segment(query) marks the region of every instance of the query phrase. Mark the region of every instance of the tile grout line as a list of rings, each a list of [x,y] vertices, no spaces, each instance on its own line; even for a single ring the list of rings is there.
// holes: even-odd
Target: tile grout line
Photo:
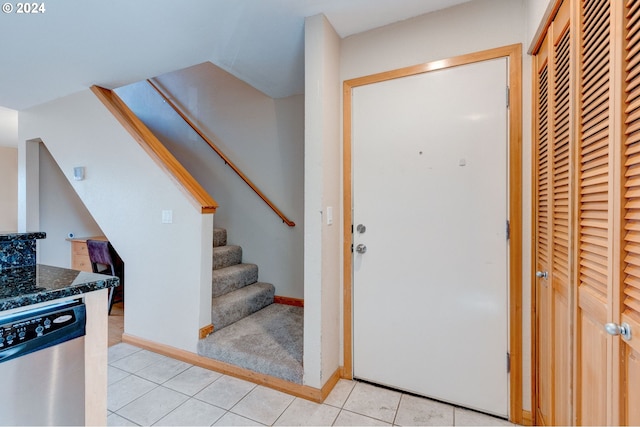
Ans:
[[[222,410],[225,411],[222,415],[215,419],[209,426],[211,426],[220,420],[228,411],[215,405],[213,405],[207,402],[205,402],[195,398],[196,397],[188,396],[190,397],[177,407],[175,408],[153,424],[154,425],[161,421],[172,413],[179,409],[181,407],[187,404],[189,401],[194,400],[198,402],[200,402]]]
[[[391,423],[394,427],[396,425],[396,421],[398,414],[400,406],[405,395],[405,393],[401,393],[400,398],[398,402],[393,419]]]
[[[297,397],[295,398],[294,398],[280,414],[276,419],[271,425],[275,425],[277,422],[291,405],[296,401]]]
[[[344,400],[341,404],[337,415],[332,424],[332,426],[335,426],[335,422],[336,424],[338,418],[344,409],[345,405],[352,393],[355,388],[355,386],[357,383],[357,381],[352,379],[351,381],[355,382],[354,383],[349,392]]]
[[[159,420],[155,422],[158,422],[191,400],[194,400],[211,406],[215,408],[221,409],[224,413],[209,425],[211,426],[217,422],[228,413],[231,411],[229,410],[196,397],[196,395],[205,389],[219,380],[225,377],[224,373],[218,376],[218,377],[194,393],[194,395],[190,395],[163,385],[164,384],[192,367],[197,365],[190,365],[190,367],[159,385],[159,386],[163,387],[168,390],[187,396],[187,400],[164,416]]]
[[[227,410],[227,413],[230,413],[249,420],[259,424],[262,425],[268,425],[270,424],[265,424],[250,417],[245,415],[242,415],[231,410]]]
[[[134,424],[135,425],[139,426],[141,425],[137,423],[124,416],[117,413],[118,412],[113,412],[112,415],[114,415],[114,414],[121,418],[122,418]]]
[[[254,383],[254,387],[253,387],[246,393],[234,404],[227,410],[230,411],[234,408],[243,400],[253,391],[258,387]],[[241,414],[236,414],[239,415]],[[245,418],[247,418],[246,416]]]
[[[161,386],[155,383],[153,383],[157,386],[147,392],[141,395],[129,402],[124,405],[118,409],[115,413],[124,418],[127,418],[118,412],[127,406],[137,401],[148,394],[157,389],[157,388]]]

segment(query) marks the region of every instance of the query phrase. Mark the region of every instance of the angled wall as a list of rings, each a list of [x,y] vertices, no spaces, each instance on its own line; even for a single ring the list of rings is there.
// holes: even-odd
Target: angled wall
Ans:
[[[219,204],[215,219],[215,226],[227,229],[229,243],[243,246],[243,262],[254,263],[259,266],[259,280],[274,284],[277,295],[303,299],[303,242],[304,220],[303,207],[304,96],[273,99],[211,63],[207,62],[157,77],[155,81],[221,149],[239,168],[296,226],[288,227],[176,113],[162,99],[148,83],[144,81],[117,89],[117,93],[215,199]]]
[[[44,143],[39,143],[39,228],[47,231],[47,238],[38,241],[38,262],[43,264],[57,266],[65,268],[71,268],[71,244],[67,239],[70,233],[77,237],[87,237],[103,235],[101,230],[48,150]]]
[[[213,215],[202,215],[173,180],[153,161],[88,89],[69,96],[22,111],[19,115],[19,132],[20,170],[25,171],[20,177],[20,222],[26,229],[40,229],[38,214],[38,193],[37,166],[33,166],[33,157],[37,158],[38,144],[42,141],[101,229],[117,248],[125,263],[126,278],[125,333],[190,351],[196,352],[199,328],[210,323],[211,270]],[[85,166],[86,176],[84,181],[74,181],[72,175],[75,166]],[[161,210],[173,210],[173,224],[161,224]]]

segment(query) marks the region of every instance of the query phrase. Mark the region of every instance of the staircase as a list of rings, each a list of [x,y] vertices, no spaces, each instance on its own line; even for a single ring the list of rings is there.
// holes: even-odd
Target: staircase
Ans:
[[[258,372],[302,384],[303,308],[279,304],[274,304],[275,287],[268,283],[258,282],[258,266],[254,264],[242,263],[242,247],[234,245],[227,245],[227,234],[225,229],[215,227],[214,234],[212,293],[212,322],[215,332],[198,343],[198,354]]]
[[[242,263],[242,247],[233,245],[227,245],[227,234],[225,229],[215,228],[214,235],[212,293],[212,322],[215,332],[233,323],[258,311],[274,302],[275,287],[271,284],[258,282],[258,265]]]

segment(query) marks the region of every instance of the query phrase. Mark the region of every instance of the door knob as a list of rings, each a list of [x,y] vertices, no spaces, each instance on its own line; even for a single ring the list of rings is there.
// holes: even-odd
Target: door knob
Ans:
[[[365,233],[366,231],[366,226],[362,224],[358,224],[356,228],[357,232],[361,234]]]
[[[366,253],[367,249],[367,247],[363,244],[358,244],[356,247],[356,252],[362,254]]]
[[[536,273],[536,277],[538,278],[542,278],[547,279],[548,277],[548,272],[546,271],[537,271]]]
[[[621,335],[624,340],[628,341],[631,339],[631,328],[629,324],[623,323],[619,325],[615,323],[611,322],[604,325],[605,331],[612,336]]]

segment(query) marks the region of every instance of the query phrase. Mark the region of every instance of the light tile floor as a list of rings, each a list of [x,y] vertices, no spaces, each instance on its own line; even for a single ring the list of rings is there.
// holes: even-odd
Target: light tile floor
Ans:
[[[109,348],[107,421],[109,426],[142,425],[175,426],[252,426],[267,425],[300,426],[304,425],[323,426],[376,426],[380,425],[431,426],[513,425],[507,421],[487,415],[357,381],[340,380],[323,404],[318,404],[258,385],[214,372],[141,349],[121,342]]]

